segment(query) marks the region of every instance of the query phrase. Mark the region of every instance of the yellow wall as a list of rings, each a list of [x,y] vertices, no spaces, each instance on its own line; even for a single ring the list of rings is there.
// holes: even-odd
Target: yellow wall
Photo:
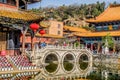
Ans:
[[[52,34],[56,35],[63,36],[63,22],[54,21],[50,21],[50,26],[48,30],[49,30],[49,34]],[[61,34],[58,34],[58,30],[60,33]],[[59,29],[58,26],[58,25],[60,25]]]

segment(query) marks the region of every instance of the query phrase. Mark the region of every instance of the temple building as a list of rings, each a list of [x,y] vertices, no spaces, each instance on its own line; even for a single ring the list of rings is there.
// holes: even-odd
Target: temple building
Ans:
[[[114,48],[110,49],[110,52],[108,53],[112,53],[116,51],[115,48],[115,44],[116,46],[119,42],[120,38],[120,5],[110,5],[106,10],[97,17],[92,19],[87,20],[87,21],[90,25],[91,26],[89,27],[94,26],[95,30],[95,31],[80,33],[76,33],[73,35],[79,36],[82,41],[84,42],[88,49],[89,48],[92,50],[97,51],[94,53],[99,53],[97,52],[102,51],[102,45],[103,45],[102,41],[102,37],[108,35],[108,34],[113,37],[114,44]]]
[[[31,12],[25,11],[27,5],[27,1],[25,0],[0,0],[0,80],[21,80],[27,80],[32,76],[36,75],[39,71],[40,73],[40,69],[36,68],[36,66],[32,64],[26,56],[20,55],[20,38],[21,34],[22,34],[28,29],[30,24],[34,22],[40,22],[41,18],[42,17],[38,15]],[[22,9],[24,10],[21,10]]]
[[[22,5],[22,3],[25,7],[26,4],[23,4],[23,3],[26,3],[25,0],[1,0],[0,3],[1,1],[0,6],[0,27],[1,25],[0,30],[0,37],[1,35],[0,42],[0,48],[1,46],[0,51],[1,51],[5,50],[7,53],[8,54],[15,54],[14,50],[15,51],[18,51],[20,46],[20,35],[24,29],[30,25],[30,23],[34,22],[32,21],[37,21],[37,20],[39,21],[41,17],[39,15],[33,14],[34,13],[18,10],[20,9]]]

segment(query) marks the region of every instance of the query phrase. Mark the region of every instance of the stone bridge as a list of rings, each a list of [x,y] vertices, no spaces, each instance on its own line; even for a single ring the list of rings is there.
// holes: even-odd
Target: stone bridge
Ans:
[[[27,54],[30,56],[31,56],[30,53],[33,53],[34,55],[34,57],[33,62],[38,65],[37,66],[41,68],[41,73],[36,76],[35,79],[38,80],[57,80],[64,79],[75,80],[75,78],[77,78],[86,77],[92,70],[92,54],[90,50],[88,50],[85,48],[76,47],[72,47],[68,46],[69,47],[61,46],[47,46],[45,47],[40,49],[36,48],[34,52],[28,52],[27,50]]]

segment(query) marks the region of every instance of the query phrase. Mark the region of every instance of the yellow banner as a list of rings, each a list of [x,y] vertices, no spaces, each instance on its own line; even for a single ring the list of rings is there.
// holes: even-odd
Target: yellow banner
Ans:
[[[113,30],[112,27],[112,25],[109,25],[109,30]]]

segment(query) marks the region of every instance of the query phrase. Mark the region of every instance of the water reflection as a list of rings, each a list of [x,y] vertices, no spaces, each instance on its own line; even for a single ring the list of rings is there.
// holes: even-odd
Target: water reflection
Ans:
[[[74,58],[72,54],[67,54],[64,58],[63,65],[65,70],[67,71],[71,71],[72,70],[74,66],[73,62]]]
[[[47,65],[46,64],[45,68],[47,71],[47,72],[51,73],[55,72],[58,66],[58,59],[56,55],[54,54],[50,54],[46,57],[45,62]]]
[[[87,69],[89,63],[88,62],[88,56],[86,54],[82,54],[79,59],[79,66],[81,70],[83,70]]]

